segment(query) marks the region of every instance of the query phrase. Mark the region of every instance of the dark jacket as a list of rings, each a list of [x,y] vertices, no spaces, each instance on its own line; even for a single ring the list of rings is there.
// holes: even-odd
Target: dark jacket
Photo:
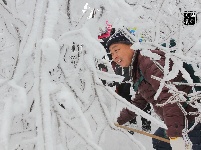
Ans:
[[[154,100],[154,97],[160,85],[160,82],[150,77],[153,75],[160,78],[163,78],[163,73],[155,64],[149,57],[143,56],[139,53],[133,64],[134,72],[133,71],[134,77],[134,84],[140,78],[141,74],[140,73],[140,69],[145,79],[140,84],[136,93],[135,98],[132,102],[132,104],[133,104],[141,109],[143,109],[146,107],[147,103],[151,103],[153,106],[154,110],[159,117],[164,121],[168,128],[167,133],[168,137],[181,137],[182,135],[182,130],[185,126],[184,121],[184,115],[183,113],[177,104],[177,103],[172,104],[168,104],[163,107],[156,106],[156,104],[161,104],[167,101],[170,96],[172,96],[168,91],[170,90],[164,86],[157,100]],[[127,109],[123,109],[117,121],[121,124],[125,123],[131,119],[136,116],[134,112],[132,112]],[[163,52],[159,50],[150,50],[154,53],[156,53],[161,56],[161,59],[156,61],[160,64],[160,65],[164,67],[165,63],[165,57]],[[183,92],[189,93],[191,87],[187,86],[183,86],[179,85],[181,86],[175,86],[181,91],[185,91]],[[170,82],[180,82],[184,80],[180,72],[179,75]],[[196,110],[189,106],[188,105],[185,109],[188,111],[194,111]],[[189,119],[192,121],[194,118],[190,116],[189,115]],[[170,71],[171,69],[172,63],[170,63]]]

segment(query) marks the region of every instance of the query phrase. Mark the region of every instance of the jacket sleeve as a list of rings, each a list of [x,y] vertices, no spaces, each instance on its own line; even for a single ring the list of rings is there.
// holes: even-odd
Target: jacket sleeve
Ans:
[[[182,135],[182,130],[184,127],[184,115],[183,113],[177,104],[178,103],[173,103],[175,104],[168,104],[164,106],[163,107],[163,117],[164,121],[167,126],[168,130],[167,131],[167,135],[170,137],[181,137]],[[159,87],[160,83],[160,82],[156,80],[151,78],[151,75],[153,75],[160,78],[163,78],[163,73],[154,63],[150,58],[142,56],[142,57],[140,60],[140,66],[139,66],[147,82],[149,82],[152,86],[155,91],[157,91]],[[157,103],[161,104],[167,101],[172,95],[168,92],[169,90],[167,87],[163,87],[163,88],[157,100]],[[165,58],[163,54],[162,53],[161,58],[158,62],[159,63],[163,66],[164,66],[165,60]]]
[[[148,103],[147,102],[139,93],[136,93],[135,96],[134,100],[131,101],[131,103],[142,110],[144,110]]]
[[[123,108],[121,112],[120,111],[120,115],[117,119],[117,122],[121,125],[126,123],[127,122],[131,120],[137,116],[138,115],[134,114],[136,113],[126,108]],[[131,104],[136,105],[134,106],[141,108],[139,109],[144,109],[147,105],[147,103],[145,99],[139,94],[136,94],[135,97],[135,99],[131,101]]]

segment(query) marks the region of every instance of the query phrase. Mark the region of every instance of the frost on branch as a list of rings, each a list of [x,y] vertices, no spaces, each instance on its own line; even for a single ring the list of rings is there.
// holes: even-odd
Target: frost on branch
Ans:
[[[185,102],[198,110],[195,114],[199,115],[195,121],[195,125],[200,121],[200,85],[201,72],[200,65],[200,43],[201,33],[199,32],[201,25],[200,16],[200,8],[201,6],[199,1],[192,1],[194,2],[184,1],[180,2],[156,1],[147,2],[141,1],[134,1],[133,8],[141,7],[141,11],[140,16],[144,19],[140,19],[133,21],[132,27],[136,25],[138,33],[139,29],[141,33],[145,33],[144,41],[139,46],[139,43],[134,43],[132,47],[134,49],[141,49],[141,54],[150,57],[164,74],[163,78],[152,76],[154,79],[160,81],[160,85],[154,98],[157,99],[161,92],[164,87],[169,88],[169,91],[172,95],[167,101],[162,104],[159,104],[161,107],[169,103],[178,103],[178,104],[186,116],[187,114],[184,109],[180,103]],[[148,52],[147,53],[148,49],[160,49],[166,53],[166,57],[165,66],[161,66],[157,64],[157,60],[153,55]],[[183,22],[184,18],[183,13],[188,10],[195,11],[198,19],[196,24],[187,26]],[[192,93],[185,93],[177,89],[174,85],[186,85],[192,87]],[[185,80],[186,81],[178,83],[178,82],[175,83],[169,82],[179,74],[179,71]],[[190,129],[184,128],[184,137],[187,138],[187,133]],[[172,38],[176,41],[173,47],[170,42]],[[171,61],[173,64],[171,70],[169,70]],[[145,20],[151,23],[142,24]],[[194,74],[197,80],[192,79]],[[189,65],[193,70],[187,68]],[[132,2],[126,1],[130,4]],[[132,25],[127,22],[129,26]],[[194,115],[191,113],[187,115]],[[186,126],[188,123],[186,119]],[[155,12],[155,15],[152,13]],[[132,34],[130,37],[132,38]],[[185,97],[189,97],[188,99]]]
[[[199,50],[200,40],[200,21],[194,26],[184,26],[181,22],[181,12],[179,8],[183,10],[188,6],[194,8],[199,12],[200,5],[197,0],[190,4],[186,1],[181,2],[173,1],[170,2],[157,0],[153,1],[143,1],[133,0],[119,1],[109,0],[98,1],[90,0],[66,1],[62,0],[58,1],[52,0],[40,1],[20,0],[13,2],[6,0],[2,0],[0,4],[0,91],[1,98],[0,103],[0,133],[1,137],[0,142],[0,149],[32,150],[33,149],[61,150],[66,149],[74,150],[89,149],[98,149],[109,150],[118,149],[145,149],[144,146],[126,131],[117,128],[113,125],[122,107],[127,107],[142,116],[150,120],[158,126],[165,127],[162,123],[130,104],[119,96],[109,87],[103,85],[101,80],[105,80],[108,84],[115,81],[120,82],[122,78],[115,75],[108,61],[102,59],[106,52],[96,40],[99,28],[105,24],[106,20],[116,28],[121,26],[136,27],[147,42],[135,46],[141,48],[145,55],[147,49],[159,48],[167,52],[176,51],[168,55],[164,69],[165,75],[163,79],[155,78],[161,81],[161,88],[166,85],[174,95],[167,102],[185,101],[185,93],[176,90],[174,85],[168,84],[168,80],[174,78],[180,70],[190,86],[197,86],[192,82],[190,77],[180,64],[184,62],[191,64],[195,71],[196,75],[200,76],[200,55]],[[190,99],[189,104],[199,109],[198,114],[200,114],[200,93],[195,91],[189,95]],[[169,48],[168,42],[171,38],[175,39],[177,44],[174,48]],[[107,66],[109,72],[103,72],[98,69],[99,63]],[[168,71],[169,65],[169,60],[176,62],[171,72]],[[92,11],[96,12],[93,19],[89,19]],[[166,48],[160,45],[166,43]],[[200,122],[200,115],[196,121]],[[151,58],[158,59],[157,55]],[[174,83],[175,85],[184,83]]]
[[[11,54],[15,56],[10,69],[8,63],[2,63],[1,94],[3,98],[1,100],[1,131],[1,149],[25,149],[29,150],[36,149],[72,149],[98,149],[111,150],[124,145],[118,142],[126,139],[127,145],[123,147],[129,150],[134,147],[139,150],[144,149],[144,146],[132,136],[128,132],[118,129],[114,125],[118,113],[123,106],[131,107],[110,88],[103,86],[101,79],[111,82],[115,81],[120,82],[122,78],[113,74],[109,74],[112,70],[108,62],[102,60],[102,56],[105,55],[105,51],[95,39],[91,38],[88,29],[79,30],[72,33],[70,32],[61,37],[58,41],[51,38],[53,29],[44,30],[45,38],[37,39],[42,33],[38,33],[36,29],[40,24],[43,25],[39,18],[35,17],[33,25],[26,28],[24,32],[18,32],[20,39],[15,39],[5,27],[5,31],[2,36],[9,39],[1,42],[3,48],[13,41],[15,47],[10,53],[9,49],[3,49],[4,54],[6,62],[11,58]],[[109,73],[98,70],[98,65],[102,63],[110,68]],[[42,11],[42,4],[38,1],[35,6],[38,8],[34,14],[37,15]],[[22,34],[25,37],[20,42]],[[9,72],[3,72],[4,69]],[[144,112],[137,110],[142,114]],[[94,47],[97,48],[94,52]]]

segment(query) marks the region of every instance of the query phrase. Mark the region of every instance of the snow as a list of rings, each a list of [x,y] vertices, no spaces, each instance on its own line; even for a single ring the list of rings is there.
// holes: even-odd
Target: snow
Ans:
[[[57,22],[59,13],[58,10],[58,6],[57,2],[53,0],[49,0],[47,7],[47,13],[45,19],[44,35],[44,38],[48,37],[52,37],[53,36],[54,28]]]
[[[50,70],[54,68],[58,65],[59,61],[60,52],[59,47],[59,46],[55,40],[51,38],[46,38],[42,40],[42,42],[41,46],[42,52],[44,56],[45,62],[44,61],[45,69]]]
[[[165,75],[162,79],[152,76],[161,83],[155,98],[159,95],[164,86],[168,87],[173,95],[178,95],[180,101],[185,101],[184,93],[176,89],[175,85],[167,84],[167,82],[177,76],[180,71],[190,86],[195,86],[188,72],[182,67],[182,63],[185,62],[192,65],[196,75],[200,78],[200,68],[201,64],[199,47],[201,47],[200,18],[200,2],[196,0],[192,2],[185,0],[179,3],[172,1],[170,2],[157,0],[153,1],[132,0],[126,0],[80,1],[49,0],[39,1],[19,0],[14,3],[8,0],[5,0],[7,4],[0,0],[0,91],[1,98],[0,103],[0,150],[7,150],[82,150],[129,150],[133,149],[138,150],[153,150],[151,138],[140,134],[135,133],[132,135],[124,129],[119,128],[114,125],[121,110],[126,107],[136,112],[137,116],[137,125],[128,123],[124,125],[137,129],[142,130],[141,116],[151,121],[151,134],[159,127],[168,128],[151,109],[151,115],[148,114],[131,104],[115,92],[115,87],[107,86],[112,83],[117,82],[121,83],[124,77],[115,75],[105,50],[98,40],[100,29],[104,29],[109,24],[118,29],[123,27],[136,28],[136,35],[130,35],[128,31],[124,33],[130,38],[135,42],[131,48],[135,50],[140,49],[141,54],[148,57],[157,62],[161,57],[150,52],[149,49],[159,48],[166,52],[166,61],[163,69]],[[192,9],[196,11],[198,19],[196,24],[192,26],[185,26],[182,22],[183,17],[179,8],[183,11]],[[189,104],[201,111],[200,103],[196,101],[201,94],[195,91],[188,95],[191,98]],[[170,39],[175,39],[177,44],[174,48],[168,48]],[[107,72],[102,71],[98,68],[100,64],[105,66],[108,70]],[[169,71],[169,63],[171,59],[174,63],[171,71]],[[178,99],[167,100],[167,103],[177,102]],[[166,43],[167,47],[161,47],[162,43]],[[143,36],[143,42],[137,42]],[[179,85],[185,83],[174,83]],[[200,120],[200,115],[196,120]]]
[[[25,109],[26,111],[27,103],[27,97],[25,89],[19,86],[15,83],[16,82],[12,80],[8,82],[8,86],[9,84],[12,89],[13,87],[12,96],[12,100],[13,98],[12,105],[12,112],[15,114],[19,114],[23,112]]]
[[[13,115],[12,112],[12,98],[10,97],[9,96],[6,100],[6,105],[5,103],[4,111],[2,115],[3,116],[2,118],[1,133],[1,149],[8,149],[9,137],[9,132],[10,128],[9,128],[11,125],[11,120]]]
[[[201,45],[201,39],[199,39],[194,46],[193,49],[194,52],[199,52],[199,49]]]

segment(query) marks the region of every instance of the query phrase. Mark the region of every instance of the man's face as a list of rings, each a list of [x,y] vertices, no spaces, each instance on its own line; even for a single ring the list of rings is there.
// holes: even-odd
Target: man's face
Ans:
[[[113,61],[115,62],[122,67],[128,67],[131,63],[134,52],[131,48],[130,50],[131,45],[121,44],[123,43],[119,43],[115,44],[112,44],[109,48],[110,52],[112,56]]]

